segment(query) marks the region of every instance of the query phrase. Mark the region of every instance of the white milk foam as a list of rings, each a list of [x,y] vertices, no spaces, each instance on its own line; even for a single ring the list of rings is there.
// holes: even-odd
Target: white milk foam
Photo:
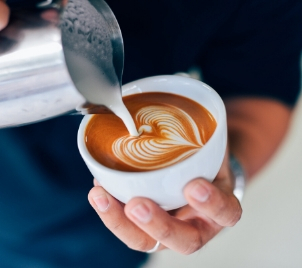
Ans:
[[[117,158],[126,164],[135,168],[149,170],[162,168],[176,163],[188,157],[198,151],[204,145],[201,140],[199,131],[197,126],[193,119],[185,112],[177,107],[161,106],[154,105],[142,108],[136,113],[136,120],[139,126],[139,133],[142,133],[140,137],[123,136],[115,141],[112,146],[112,150]],[[184,126],[182,122],[186,122]]]

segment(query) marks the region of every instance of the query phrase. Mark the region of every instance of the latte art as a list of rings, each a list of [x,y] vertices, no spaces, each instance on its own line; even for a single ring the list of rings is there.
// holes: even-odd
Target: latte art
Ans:
[[[138,138],[126,135],[116,140],[112,145],[112,149],[116,157],[121,161],[128,165],[138,169],[142,167],[147,170],[163,168],[171,165],[183,160],[198,151],[203,145],[197,125],[191,117],[185,112],[179,108],[167,105],[155,105],[140,109],[135,116],[136,123],[141,134]]]
[[[92,157],[101,164],[109,168],[124,171],[137,172],[154,170],[170,166],[183,160],[189,157],[200,150],[210,138],[214,132],[216,127],[216,122],[213,116],[202,106],[196,102],[185,97],[169,93],[155,92],[149,92],[130,95],[123,98],[124,103],[131,115],[135,123],[136,128],[141,135],[137,138],[130,135],[122,120],[113,114],[96,114],[90,120],[85,131],[85,143],[88,150]]]

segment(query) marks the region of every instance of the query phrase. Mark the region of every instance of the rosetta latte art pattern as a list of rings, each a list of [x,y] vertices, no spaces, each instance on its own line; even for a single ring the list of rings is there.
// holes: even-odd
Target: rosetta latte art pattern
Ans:
[[[166,105],[153,105],[141,109],[136,113],[135,120],[137,124],[140,135],[140,137],[124,136],[116,140],[112,145],[112,149],[116,157],[121,161],[128,165],[138,169],[150,170],[162,168],[166,167],[181,161],[195,153],[203,146],[198,128],[193,119],[184,111],[174,106]]]

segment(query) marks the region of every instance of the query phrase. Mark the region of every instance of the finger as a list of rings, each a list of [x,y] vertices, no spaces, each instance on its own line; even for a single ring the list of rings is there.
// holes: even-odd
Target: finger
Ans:
[[[186,185],[184,190],[184,194],[190,206],[199,212],[205,215],[214,221],[218,224],[222,226],[232,226],[236,224],[241,217],[242,211],[240,204],[237,198],[231,193],[224,192],[213,184],[203,179],[195,179]]]
[[[10,14],[8,6],[4,3],[6,2],[2,0],[0,0],[0,30],[4,29],[7,25],[9,20],[9,12]]]
[[[101,186],[98,181],[94,178],[93,181],[93,185],[96,186]]]
[[[183,254],[190,254],[198,250],[218,232],[210,225],[205,221],[197,220],[183,221],[171,216],[152,201],[145,198],[138,197],[129,201],[125,208],[125,212],[128,218],[144,231],[156,240],[161,242],[165,246],[173,250]]]
[[[140,229],[132,222],[127,218],[124,212],[124,205],[109,194],[101,187],[99,186],[91,189],[88,196],[89,201],[92,206],[108,229],[113,233],[123,242],[130,248],[141,251],[145,252],[153,248],[156,243],[156,241]]]

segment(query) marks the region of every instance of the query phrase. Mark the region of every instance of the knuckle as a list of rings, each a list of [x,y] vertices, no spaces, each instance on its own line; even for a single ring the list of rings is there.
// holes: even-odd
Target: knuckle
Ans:
[[[181,253],[184,255],[189,255],[199,250],[203,245],[203,240],[200,235],[196,235],[193,241],[190,241],[189,245],[185,248],[184,249]]]
[[[223,215],[226,210],[227,206],[226,202],[225,202],[221,199],[219,199],[216,205],[216,208],[214,212],[214,216],[215,218],[219,218],[222,214]]]
[[[114,233],[115,233],[119,232],[122,228],[122,222],[120,221],[116,221],[112,222],[106,224],[105,222],[106,227],[112,231]]]
[[[127,246],[130,248],[134,250],[145,252],[149,250],[150,250],[150,248],[148,240],[145,237],[144,239],[140,239],[136,242],[129,245]]]
[[[227,224],[227,226],[233,227],[231,226],[233,226],[241,219],[242,213],[242,209],[240,205],[238,200],[236,198],[237,202],[236,209],[234,210],[233,217],[232,216]]]
[[[161,231],[160,229],[156,236],[157,238],[157,240],[162,241],[163,239],[163,241],[170,237],[171,235],[171,226],[168,224],[163,224],[161,227]]]

